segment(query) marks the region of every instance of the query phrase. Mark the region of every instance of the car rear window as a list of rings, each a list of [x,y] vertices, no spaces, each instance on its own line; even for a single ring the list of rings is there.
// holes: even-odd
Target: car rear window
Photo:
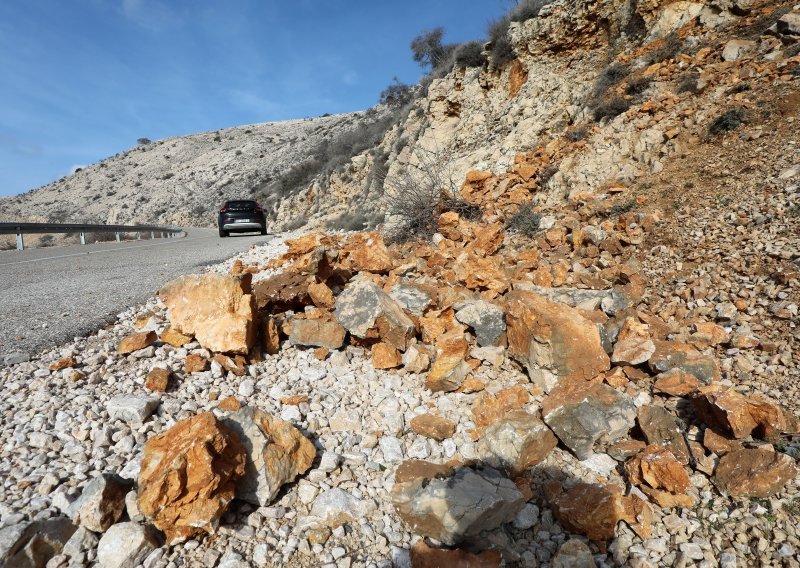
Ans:
[[[256,206],[256,202],[247,200],[239,200],[235,201],[227,201],[227,209],[235,211],[247,211],[254,210]]]

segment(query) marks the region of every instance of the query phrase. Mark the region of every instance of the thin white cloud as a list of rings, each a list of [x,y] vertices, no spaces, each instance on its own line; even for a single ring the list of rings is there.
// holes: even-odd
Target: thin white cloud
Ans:
[[[177,23],[178,19],[177,15],[168,6],[157,0],[121,0],[121,7],[122,13],[126,19],[152,31],[160,31]]]
[[[341,79],[342,83],[348,86],[353,86],[357,84],[359,79],[358,74],[354,71],[348,71],[342,75]]]

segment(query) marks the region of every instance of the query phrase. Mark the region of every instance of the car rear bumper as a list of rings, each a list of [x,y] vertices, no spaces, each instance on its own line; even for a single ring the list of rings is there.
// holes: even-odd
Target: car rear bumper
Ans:
[[[236,230],[248,231],[261,230],[265,227],[261,223],[253,222],[248,222],[246,223],[227,223],[222,226],[222,229],[227,231],[229,230],[238,231]]]

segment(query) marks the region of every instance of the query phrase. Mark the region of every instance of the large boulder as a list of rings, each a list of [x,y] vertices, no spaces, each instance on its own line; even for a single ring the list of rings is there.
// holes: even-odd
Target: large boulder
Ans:
[[[767,498],[782,490],[784,486],[798,474],[798,468],[794,460],[788,455],[764,449],[753,449],[743,448],[726,454],[721,457],[714,473],[714,478],[718,487],[725,493],[732,496]]]
[[[52,557],[61,554],[64,546],[75,532],[77,528],[67,517],[57,517],[49,519],[17,524],[0,529],[0,566],[11,568],[43,568]]]
[[[74,522],[92,531],[102,533],[119,520],[125,508],[125,496],[132,486],[130,481],[113,474],[101,474],[86,485],[80,497],[69,509],[75,512]]]
[[[558,304],[532,292],[514,290],[507,296],[506,313],[509,354],[525,366],[532,381],[548,391],[554,387],[559,379],[567,381],[587,381],[610,368],[610,360],[603,348],[597,326],[582,316],[578,310],[562,304]]]
[[[409,340],[415,335],[415,325],[405,313],[398,303],[373,282],[365,278],[360,278],[350,282],[336,300],[335,317],[344,328],[353,335],[360,338],[377,337],[401,351],[405,351]]]
[[[582,460],[591,457],[595,443],[609,444],[626,435],[633,426],[636,415],[636,409],[632,399],[604,383],[583,383],[559,386],[543,399],[541,410],[544,422],[549,426],[560,440]]]
[[[517,474],[544,460],[558,443],[557,438],[543,422],[533,415],[523,411],[511,411],[504,417],[491,425],[484,431],[479,444],[479,451],[490,465],[504,469]]]
[[[249,277],[237,277],[211,273],[203,275],[188,275],[182,276],[164,286],[159,292],[159,296],[168,308],[168,317],[173,328],[178,332],[193,335],[202,346],[213,351],[246,354],[255,343],[257,327],[255,314],[256,310],[255,299],[251,292]]]
[[[484,530],[493,530],[504,523],[512,521],[525,504],[525,497],[513,482],[492,468],[451,467],[410,459],[399,466],[395,475],[395,483],[391,493],[393,504],[398,515],[416,534],[432,538],[451,546],[475,536]]]
[[[138,481],[138,503],[140,511],[158,528],[164,532],[170,544],[204,532],[213,533],[221,516],[226,510],[235,493],[236,483],[244,474],[247,455],[237,435],[217,421],[212,412],[205,412],[178,422],[171,428],[152,438],[145,444]]]
[[[258,310],[262,312],[273,314],[283,313],[288,310],[302,311],[304,307],[311,304],[310,286],[313,282],[313,278],[295,271],[286,271],[257,282],[253,287],[253,292]]]
[[[153,550],[159,546],[158,540],[149,527],[132,522],[124,522],[111,526],[100,539],[97,549],[97,559],[101,568],[137,568]]]
[[[236,484],[236,497],[254,504],[264,506],[270,503],[284,484],[290,482],[309,469],[316,455],[316,450],[312,442],[291,424],[253,407],[244,407],[223,420],[223,425],[237,434],[247,454],[247,459],[244,476]]]

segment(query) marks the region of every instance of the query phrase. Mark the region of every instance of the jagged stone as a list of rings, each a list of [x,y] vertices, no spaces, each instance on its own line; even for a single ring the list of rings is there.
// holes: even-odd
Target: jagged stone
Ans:
[[[587,545],[581,541],[573,538],[562,544],[555,556],[551,559],[550,568],[596,568],[596,564],[592,555],[591,551]]]
[[[239,355],[232,357],[219,353],[214,355],[212,360],[219,364],[223,369],[237,376],[244,376],[246,373],[246,366],[247,362],[243,356]]]
[[[160,403],[159,397],[151,396],[123,395],[117,395],[107,402],[106,409],[111,420],[121,420],[130,423],[143,423],[158,407]]]
[[[321,319],[302,319],[294,318],[291,323],[291,332],[289,336],[289,343],[293,345],[324,347],[333,350],[341,348],[344,342],[346,331],[337,321]]]
[[[375,273],[387,273],[393,268],[394,264],[379,232],[359,232],[351,235],[341,248],[347,255],[347,261],[349,268],[355,272],[365,271]]]
[[[525,498],[515,484],[492,468],[473,469],[466,467],[451,468],[417,460],[402,462],[395,473],[395,483],[391,493],[392,502],[399,517],[417,534],[435,539],[448,545],[454,545],[485,530],[490,530],[513,520],[517,512],[525,506]]]
[[[514,291],[507,295],[506,313],[508,330],[509,354],[526,366],[531,380],[549,392],[560,378],[565,381],[582,380],[587,381],[610,368],[610,361],[601,344],[599,331],[593,323],[586,319],[575,309],[565,305],[555,303],[534,293],[522,291]]]
[[[600,383],[578,383],[557,387],[542,401],[542,414],[544,421],[567,447],[581,460],[589,458],[596,443],[609,444],[626,435],[635,422],[636,410],[633,400],[611,387]]]
[[[145,382],[145,387],[149,390],[155,392],[162,393],[166,392],[172,374],[170,370],[160,367],[156,367],[151,370],[146,377]]]
[[[336,299],[335,317],[343,327],[353,335],[360,338],[366,338],[371,330],[376,329],[382,340],[401,351],[405,351],[409,339],[415,335],[415,328],[414,324],[397,303],[374,283],[366,279],[356,279],[350,283]]]
[[[330,288],[324,283],[313,283],[308,286],[308,294],[316,307],[327,309],[332,309],[335,304],[335,298]]]
[[[410,427],[412,431],[419,435],[440,441],[452,437],[456,429],[455,423],[443,417],[430,414],[422,414],[414,417],[410,422]]]
[[[692,375],[704,384],[709,384],[720,379],[720,371],[718,363],[714,357],[705,355],[689,345],[670,341],[656,340],[655,345],[656,349],[647,363],[653,372],[664,373],[673,369],[679,369]]]
[[[701,384],[694,375],[686,372],[679,368],[675,368],[658,375],[654,384],[654,391],[667,394],[674,396],[686,396],[696,391]]]
[[[421,288],[407,281],[402,281],[395,284],[389,292],[390,296],[406,311],[417,317],[421,317],[427,308],[433,304],[433,301],[430,294]]]
[[[458,321],[473,328],[479,346],[495,346],[503,342],[506,329],[505,316],[503,310],[497,305],[481,300],[462,302],[455,305],[455,316]]]
[[[253,292],[258,310],[263,313],[272,314],[278,314],[289,310],[302,311],[303,308],[311,303],[309,292],[309,286],[313,281],[308,275],[293,271],[286,271],[257,282],[253,287]]]
[[[101,474],[86,485],[80,497],[69,509],[75,512],[73,520],[78,524],[94,532],[102,533],[119,520],[125,508],[125,498],[133,483],[114,474]]]
[[[291,424],[256,408],[247,406],[223,419],[222,424],[236,434],[245,450],[247,457],[244,474],[236,483],[236,498],[265,507],[274,499],[281,487],[309,469],[316,455],[316,448],[300,431]]]
[[[205,358],[200,355],[196,354],[188,354],[186,358],[184,369],[186,373],[201,372],[207,370],[209,366],[209,361]]]
[[[67,517],[55,517],[50,519],[22,523],[5,527],[0,530],[0,565],[10,568],[42,568],[53,557],[61,553],[64,546],[75,532],[77,528]]]
[[[703,440],[703,446],[711,452],[719,456],[722,456],[733,451],[744,448],[737,440],[726,437],[714,432],[712,428],[706,428]]]
[[[149,331],[145,332],[133,333],[123,338],[118,347],[118,352],[121,354],[126,354],[143,349],[153,344],[157,341],[158,337],[154,331]]]
[[[717,385],[710,385],[699,389],[693,400],[696,409],[706,423],[732,435],[738,439],[752,435],[765,439],[774,439],[778,434],[798,432],[798,419],[778,404],[757,396],[746,397],[733,389]]]
[[[691,453],[684,436],[683,429],[676,419],[668,410],[660,406],[644,405],[639,408],[637,415],[638,424],[648,444],[652,444],[669,449],[681,464],[686,465],[690,462]]]
[[[655,345],[651,339],[645,337],[633,336],[629,336],[617,342],[614,349],[611,359],[612,363],[619,363],[631,365],[637,365],[648,361],[655,351]]]
[[[159,291],[159,296],[167,307],[170,324],[177,332],[193,335],[202,346],[212,351],[247,354],[256,341],[255,299],[251,292],[249,275],[245,277],[236,277],[210,273],[202,275],[184,275],[170,282]]]
[[[472,554],[459,549],[441,549],[429,547],[424,541],[418,541],[411,549],[410,555],[411,561],[411,568],[499,568],[503,555],[498,551],[484,551],[477,554]]]
[[[406,351],[402,356],[402,363],[404,368],[413,373],[422,373],[430,367],[430,356],[419,344],[413,344],[408,347]]]
[[[438,337],[436,344],[436,357],[426,379],[426,387],[433,391],[440,391],[449,392],[458,389],[472,371],[472,367],[464,360],[469,350],[469,345],[463,333],[455,330]]]
[[[798,474],[798,469],[794,460],[788,455],[763,449],[753,449],[746,448],[732,451],[721,457],[714,474],[714,478],[719,488],[724,492],[732,496],[767,498],[782,490],[785,485]]]
[[[371,349],[371,360],[372,364],[375,369],[390,369],[400,366],[401,362],[401,357],[397,349],[387,343],[381,342],[373,345]]]
[[[97,549],[97,558],[101,568],[137,568],[153,550],[159,546],[159,542],[149,527],[132,522],[122,522],[111,527],[100,539]]]
[[[236,434],[220,424],[211,412],[205,412],[180,421],[169,429],[152,438],[145,444],[138,482],[138,502],[140,511],[158,528],[165,533],[169,544],[205,532],[213,533],[219,520],[233,498],[237,481],[245,474],[246,453]]]
[[[192,336],[181,333],[170,326],[167,326],[161,333],[159,337],[164,342],[175,347],[180,347],[192,341]]]
[[[473,403],[471,411],[476,428],[476,434],[481,435],[486,428],[507,416],[510,412],[521,409],[530,401],[530,396],[526,389],[519,384],[502,390],[496,393],[484,392],[479,395]]]
[[[631,483],[640,488],[649,498],[662,507],[692,507],[695,503],[695,499],[685,493],[691,484],[688,474],[681,464],[669,450],[655,445],[649,445],[643,451],[626,462],[625,470]]]
[[[558,443],[557,438],[543,422],[533,415],[523,411],[512,411],[486,428],[482,435],[478,448],[480,455],[485,456],[486,462],[493,466],[518,474],[544,460]]]

